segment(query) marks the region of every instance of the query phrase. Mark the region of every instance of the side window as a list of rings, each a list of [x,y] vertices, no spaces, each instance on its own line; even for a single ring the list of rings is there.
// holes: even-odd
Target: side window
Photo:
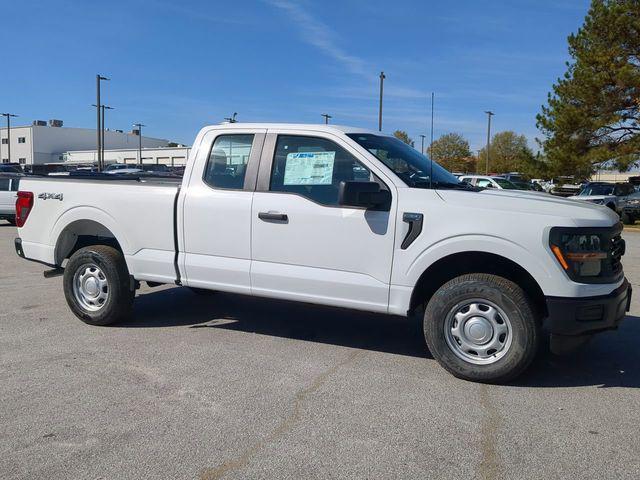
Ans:
[[[338,195],[340,181],[370,181],[372,175],[370,171],[353,156],[341,147],[329,140],[313,137],[280,135],[277,141],[270,183],[270,191],[279,192],[297,193],[317,203],[333,206],[338,204]]]
[[[487,188],[491,188],[494,186],[493,185],[489,179],[477,179],[476,182],[476,186],[479,187]]]
[[[10,179],[6,178],[0,178],[0,191],[9,191],[10,183]]]
[[[231,135],[223,135],[216,137],[209,156],[203,179],[209,185],[215,188],[224,189],[242,189],[244,185],[244,179],[254,137],[254,134],[233,134]]]
[[[14,191],[18,191],[19,189],[19,179],[13,179],[11,183],[11,190]]]

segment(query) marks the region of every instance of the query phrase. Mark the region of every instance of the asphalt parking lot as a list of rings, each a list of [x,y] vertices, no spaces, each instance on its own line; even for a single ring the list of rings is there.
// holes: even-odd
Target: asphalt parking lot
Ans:
[[[640,467],[640,300],[640,233],[625,233],[628,247],[624,265],[636,292],[630,315],[619,330],[598,335],[586,348],[568,357],[554,357],[544,349],[528,374],[511,386],[487,386],[456,380],[433,361],[411,322],[402,319],[223,294],[200,298],[184,288],[141,289],[136,300],[134,321],[113,327],[90,327],[77,320],[66,307],[59,278],[43,279],[41,265],[20,260],[13,251],[14,228],[0,221],[0,479],[34,479],[401,478],[638,478]]]

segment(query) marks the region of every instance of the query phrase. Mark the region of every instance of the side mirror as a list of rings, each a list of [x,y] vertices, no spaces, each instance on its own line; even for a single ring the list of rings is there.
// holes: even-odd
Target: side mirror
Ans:
[[[387,190],[381,190],[379,184],[375,182],[341,181],[339,187],[338,205],[371,209],[389,210],[391,202],[391,193]]]

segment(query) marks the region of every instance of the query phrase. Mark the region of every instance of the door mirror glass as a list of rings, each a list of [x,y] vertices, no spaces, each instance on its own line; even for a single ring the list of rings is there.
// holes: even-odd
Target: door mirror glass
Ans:
[[[370,209],[389,210],[391,202],[391,195],[389,191],[381,189],[379,184],[375,182],[341,181],[339,188],[339,197],[338,202],[340,206],[357,207]]]

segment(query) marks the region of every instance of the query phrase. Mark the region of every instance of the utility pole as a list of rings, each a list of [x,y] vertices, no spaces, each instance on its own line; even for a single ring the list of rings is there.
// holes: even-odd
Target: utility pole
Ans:
[[[488,175],[489,173],[490,149],[490,141],[491,121],[491,117],[495,115],[493,112],[489,111],[485,111],[488,117],[487,137],[486,154],[486,170],[485,174]]]
[[[324,113],[320,115],[325,118],[325,124],[327,124],[329,123],[329,119],[333,117],[332,116],[328,114]]]
[[[11,160],[11,150],[10,129],[10,119],[13,117],[17,117],[19,116],[14,114],[8,113],[2,113],[0,115],[6,117],[7,125],[7,135],[8,157],[8,161],[10,164]]]
[[[139,140],[138,157],[140,168],[142,168],[142,127],[147,126],[141,123],[137,123],[132,125],[138,129]]]
[[[382,120],[383,98],[383,86],[384,80],[386,77],[383,71],[381,71],[379,76],[380,80],[380,84],[379,105],[379,121],[378,123],[379,131],[382,131]]]
[[[422,134],[418,135],[421,137],[421,152],[424,156],[425,153],[424,148],[424,142],[426,135]]]
[[[102,139],[101,116],[101,95],[100,91],[101,87],[101,80],[109,81],[109,78],[96,74],[96,104],[97,122],[96,126],[97,140],[98,171],[102,171],[104,167],[102,161],[102,152],[101,143]]]
[[[431,97],[431,115],[430,138],[430,143],[429,147],[430,151],[430,157],[429,155],[430,162],[429,187],[432,188],[433,186],[433,163],[434,161],[432,147],[433,143],[434,129],[434,100],[435,96],[433,91]]]

